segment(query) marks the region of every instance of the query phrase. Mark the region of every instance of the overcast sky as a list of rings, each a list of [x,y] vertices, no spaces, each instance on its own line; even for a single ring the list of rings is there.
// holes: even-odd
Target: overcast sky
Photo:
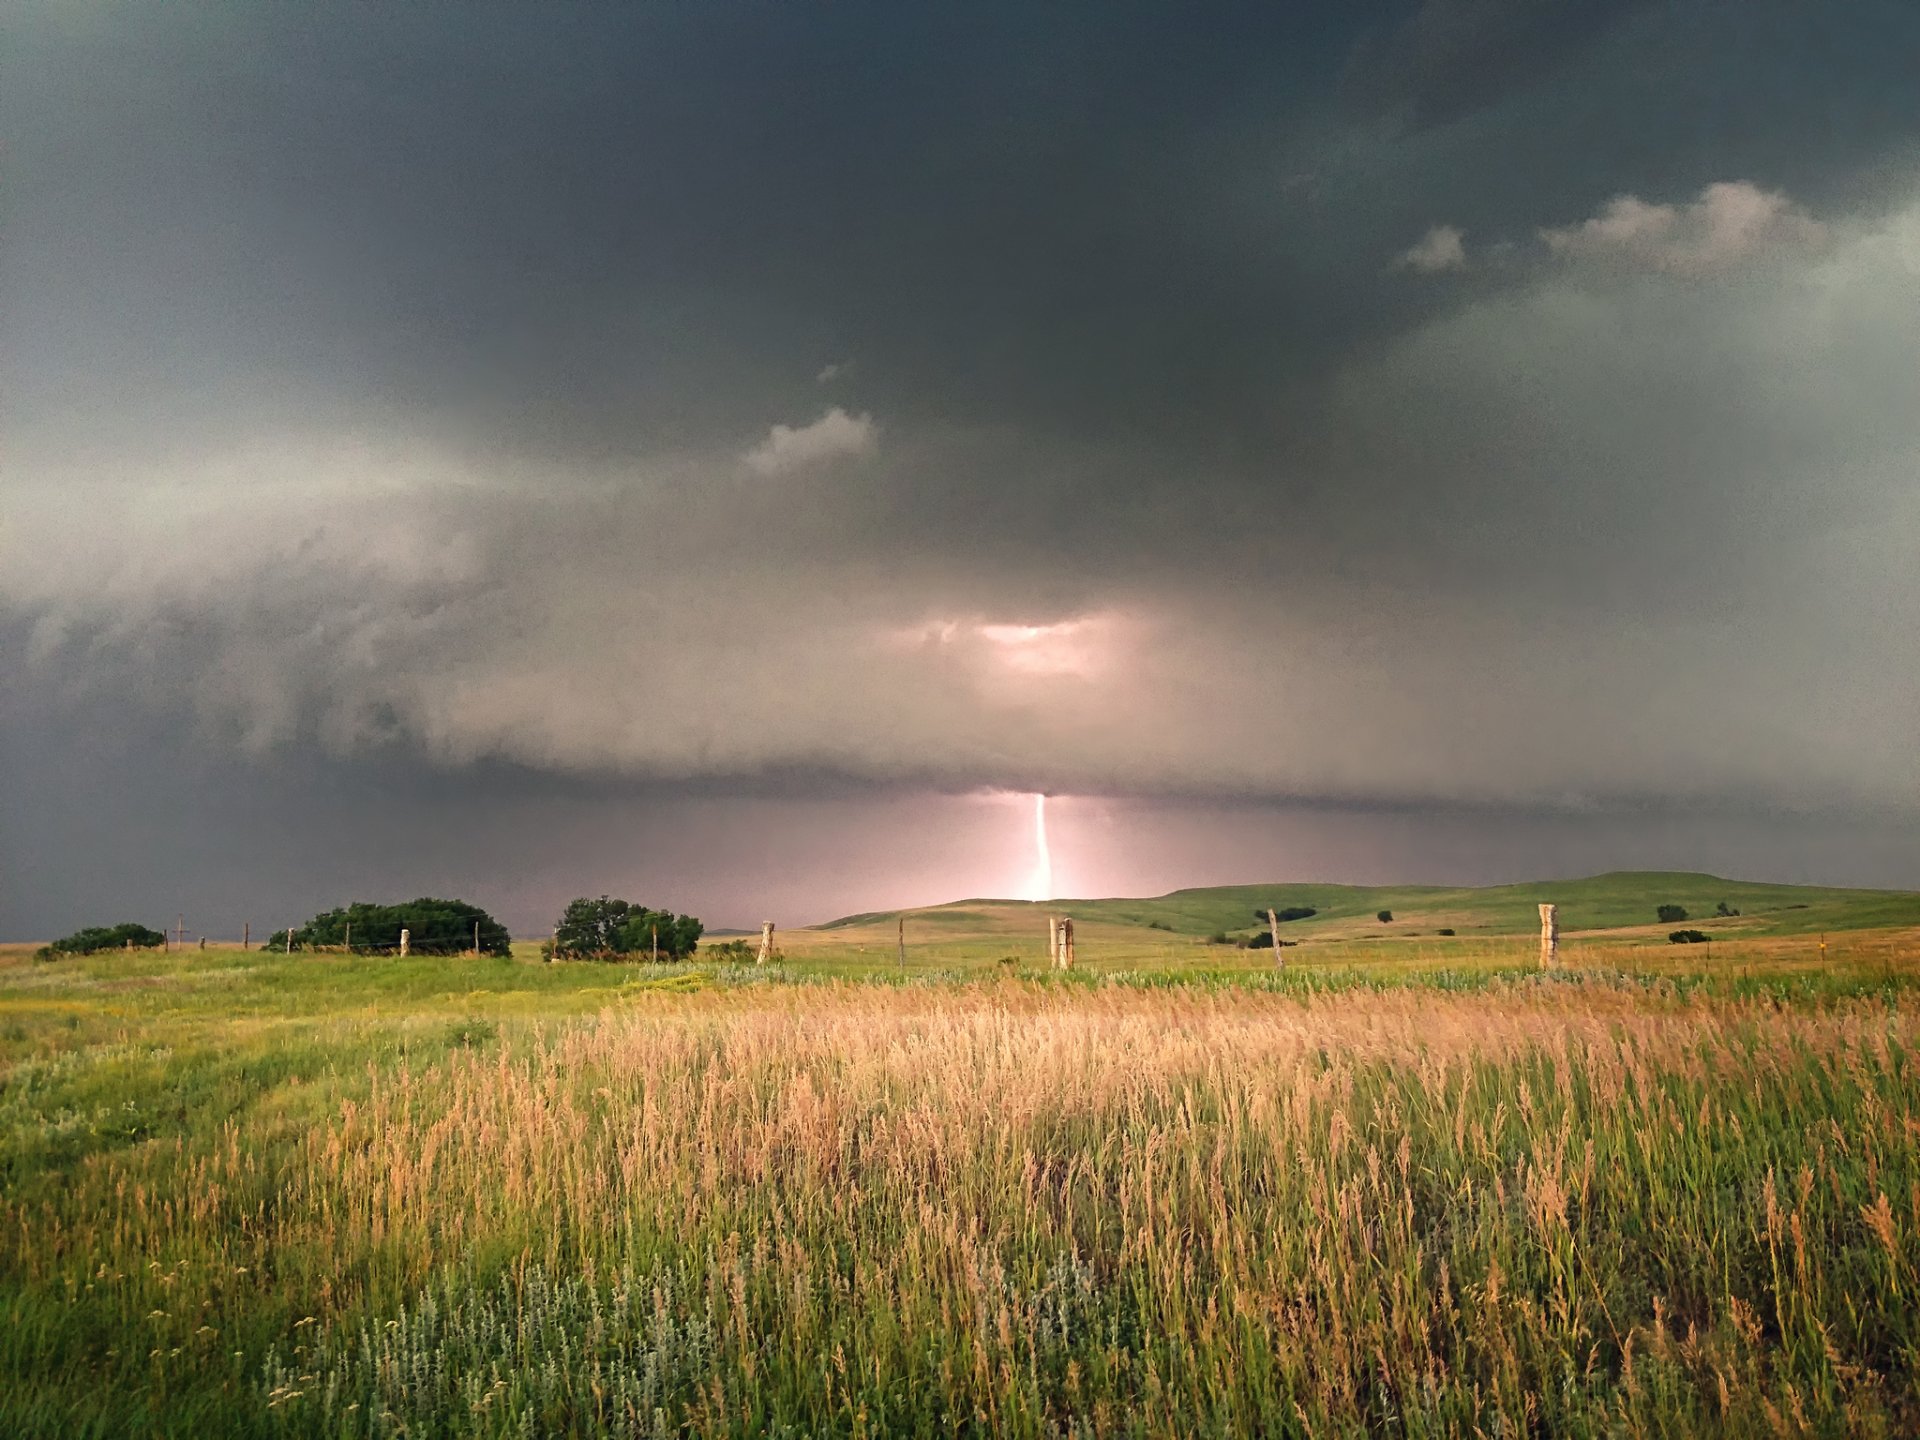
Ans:
[[[1401,5],[44,5],[0,14],[0,784],[0,939],[178,912],[216,934],[346,901],[454,889],[535,934],[569,895],[608,890],[733,925],[1012,891],[1033,881],[1029,791],[1051,794],[1057,887],[1085,894],[1233,880],[1508,880],[1643,864],[1904,887],[1920,880],[1920,14],[1911,2],[1429,0]]]

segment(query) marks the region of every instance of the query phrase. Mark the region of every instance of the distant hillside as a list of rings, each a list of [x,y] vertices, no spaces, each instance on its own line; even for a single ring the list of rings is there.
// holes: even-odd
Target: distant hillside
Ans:
[[[814,927],[826,931],[875,929],[892,925],[902,912],[913,916],[916,927],[984,931],[1031,928],[1040,913],[1070,914],[1079,922],[1156,928],[1180,935],[1238,934],[1258,928],[1257,912],[1311,907],[1316,914],[1286,923],[1286,933],[1301,938],[1347,939],[1453,930],[1461,936],[1517,935],[1537,931],[1539,902],[1557,903],[1563,932],[1673,928],[1656,917],[1659,905],[1678,905],[1688,912],[1687,924],[1715,933],[1759,936],[1920,924],[1920,892],[1862,890],[1755,883],[1687,872],[1613,872],[1585,878],[1490,887],[1366,886],[1296,883],[1191,888],[1152,898],[1060,899],[1043,903],[975,898],[918,910],[862,913]],[[1716,910],[1723,903],[1740,915],[1722,918]],[[1376,919],[1382,909],[1394,915],[1390,924]]]

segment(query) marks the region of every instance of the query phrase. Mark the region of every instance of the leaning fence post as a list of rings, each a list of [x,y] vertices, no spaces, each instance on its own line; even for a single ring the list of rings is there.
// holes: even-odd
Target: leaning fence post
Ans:
[[[1541,927],[1540,938],[1540,964],[1543,969],[1556,968],[1559,933],[1556,904],[1542,903],[1538,906]]]
[[[1279,927],[1280,923],[1275,910],[1270,907],[1267,911],[1267,915],[1275,957],[1274,963],[1276,968],[1284,968],[1284,961],[1282,944]]]

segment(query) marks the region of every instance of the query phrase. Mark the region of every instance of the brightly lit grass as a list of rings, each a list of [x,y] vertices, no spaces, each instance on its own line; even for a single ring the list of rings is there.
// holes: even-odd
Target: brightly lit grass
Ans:
[[[826,952],[762,970],[199,953],[0,967],[0,1432],[10,1435],[897,1434],[1905,1434],[1920,1426],[1920,1078],[1914,1071],[1920,1000],[1909,932],[1860,932],[1811,957],[1790,938],[1714,947],[1572,946],[1562,975],[1534,975],[1524,946],[1301,946],[1286,965],[1214,947],[1102,948],[1094,924],[1078,974],[1056,978],[978,935],[898,957]]]

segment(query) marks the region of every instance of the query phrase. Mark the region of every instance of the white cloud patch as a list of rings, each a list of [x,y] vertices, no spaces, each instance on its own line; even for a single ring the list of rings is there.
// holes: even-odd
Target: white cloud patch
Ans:
[[[1746,181],[1711,183],[1692,204],[1652,204],[1632,195],[1617,196],[1596,216],[1569,227],[1541,229],[1540,236],[1554,254],[1570,260],[1622,265],[1689,277],[1713,275],[1761,257],[1813,250],[1826,243],[1829,230],[1781,192],[1764,190]]]
[[[1462,229],[1449,225],[1436,225],[1425,234],[1422,239],[1395,259],[1395,268],[1409,269],[1425,275],[1466,268],[1467,260]]]
[[[810,424],[798,427],[774,424],[766,438],[746,453],[745,464],[758,473],[769,476],[813,467],[837,459],[871,454],[877,447],[878,427],[868,413],[851,414],[837,405]]]

